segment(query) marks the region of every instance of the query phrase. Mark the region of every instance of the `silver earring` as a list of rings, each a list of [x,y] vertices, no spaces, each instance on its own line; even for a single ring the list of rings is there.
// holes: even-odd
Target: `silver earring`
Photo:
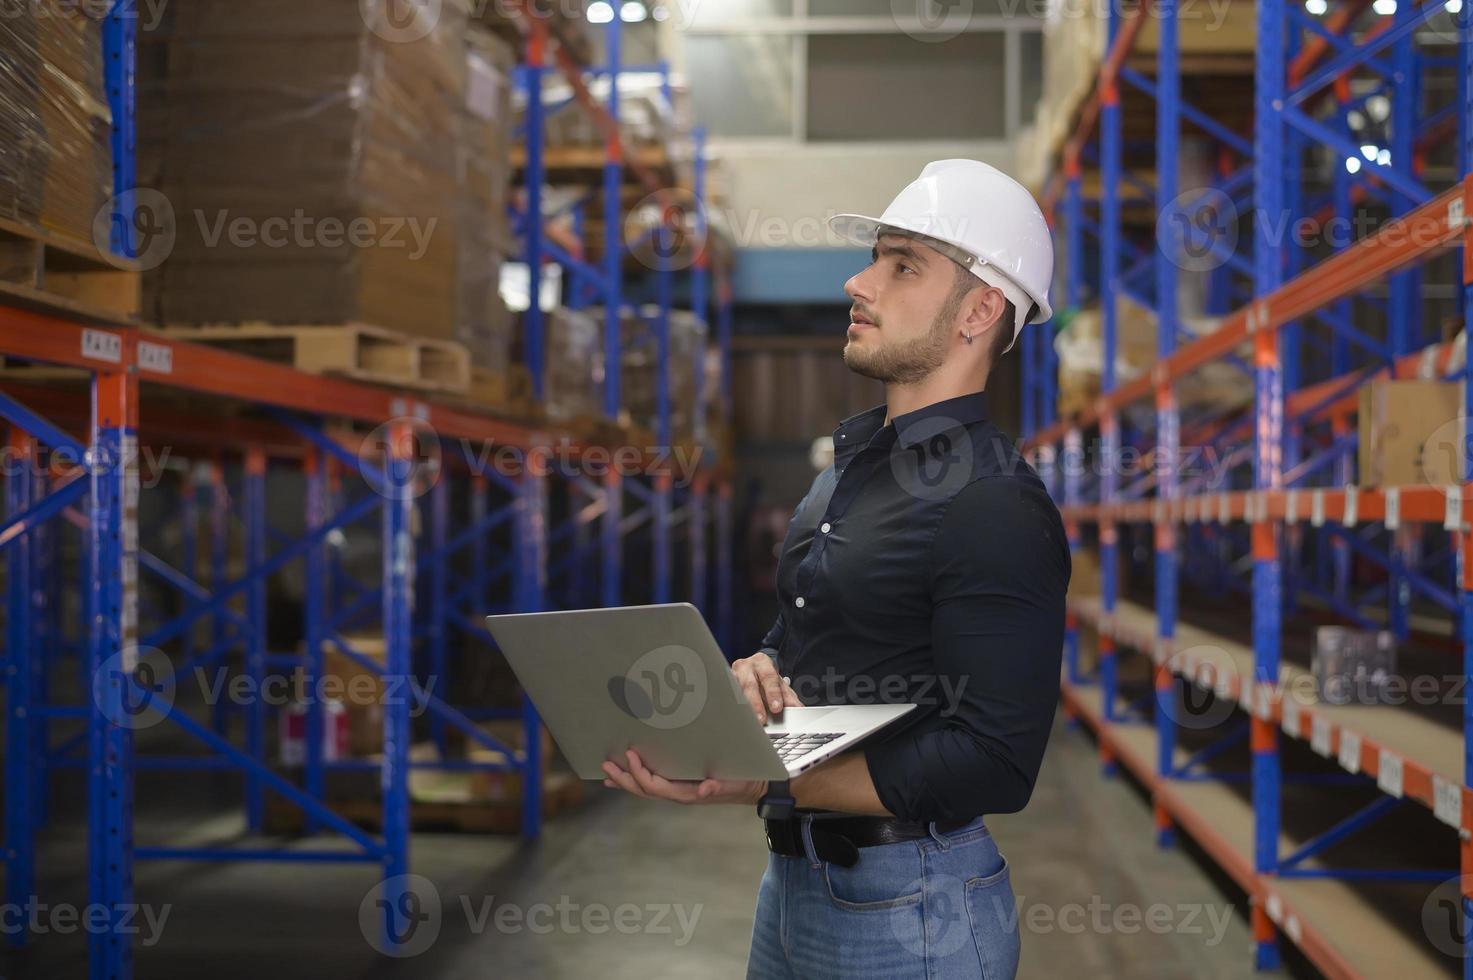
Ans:
[[[974,344],[972,333],[968,332],[963,336],[965,336],[965,340],[968,345]]]

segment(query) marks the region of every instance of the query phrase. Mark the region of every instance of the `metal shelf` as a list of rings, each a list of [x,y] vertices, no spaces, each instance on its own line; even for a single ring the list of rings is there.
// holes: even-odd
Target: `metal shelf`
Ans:
[[[1075,418],[1058,420],[1051,331],[1040,330],[1023,350],[1025,444],[1058,502],[1076,555],[1096,536],[1101,560],[1099,600],[1072,600],[1066,632],[1065,698],[1154,792],[1163,843],[1180,824],[1254,897],[1255,964],[1273,968],[1281,936],[1298,945],[1330,976],[1375,976],[1415,969],[1431,951],[1386,934],[1387,960],[1365,938],[1395,931],[1364,904],[1337,898],[1335,915],[1317,916],[1303,881],[1286,880],[1301,842],[1285,841],[1281,738],[1301,738],[1373,777],[1387,770],[1387,785],[1430,808],[1467,840],[1473,816],[1462,800],[1473,777],[1473,709],[1464,704],[1462,731],[1450,733],[1413,712],[1298,705],[1279,688],[1284,619],[1303,601],[1343,621],[1366,624],[1365,605],[1384,604],[1389,628],[1401,639],[1409,635],[1413,593],[1432,601],[1459,621],[1464,674],[1473,674],[1473,538],[1469,485],[1356,487],[1356,387],[1377,376],[1467,379],[1467,364],[1450,371],[1451,348],[1423,323],[1423,267],[1448,251],[1462,248],[1457,308],[1465,324],[1473,320],[1473,84],[1473,13],[1404,2],[1384,15],[1362,0],[1340,0],[1318,17],[1285,0],[1258,0],[1251,139],[1183,100],[1178,0],[1154,0],[1128,12],[1110,10],[1101,70],[1044,189],[1043,202],[1065,250],[1061,323],[1092,301],[1100,307],[1101,395]],[[1133,724],[1119,694],[1120,659],[1128,649],[1145,655],[1158,695],[1218,673],[1249,715],[1251,805],[1211,783],[1177,778],[1178,726],[1160,707],[1149,725]],[[1181,577],[1205,579],[1221,593],[1242,592],[1251,601],[1251,644],[1234,643],[1181,622]],[[1125,200],[1143,191],[1141,172],[1126,170],[1123,100],[1154,107],[1154,200],[1160,221],[1145,233],[1121,220]],[[1179,398],[1201,368],[1234,364],[1254,382],[1247,411],[1183,419]],[[1154,360],[1137,378],[1117,378],[1117,298],[1126,295],[1155,314]],[[1300,220],[1348,220],[1364,201],[1390,216],[1326,258],[1278,232]],[[1180,316],[1188,245],[1213,259],[1201,271],[1215,328],[1200,337],[1185,333]],[[1121,602],[1118,560],[1149,548],[1145,571],[1154,581],[1154,610]],[[1180,139],[1189,126],[1215,164],[1207,186],[1179,193]],[[1364,158],[1353,125],[1371,95],[1384,98],[1385,151]],[[1134,42],[1148,16],[1160,27],[1153,78],[1135,69]],[[1350,589],[1353,555],[1385,567],[1385,588],[1359,596]],[[1182,475],[1183,448],[1219,451],[1221,474]],[[1455,180],[1430,188],[1425,162],[1452,139]],[[1098,676],[1082,677],[1077,647],[1085,625],[1099,633]],[[1442,51],[1419,43],[1417,34],[1436,16],[1457,25]],[[1473,918],[1473,853],[1461,846],[1464,935]],[[1199,223],[1209,203],[1247,231],[1236,240],[1214,239],[1215,218]],[[1359,309],[1387,323],[1384,341],[1357,328]],[[1126,447],[1150,461],[1126,481],[1119,465]],[[1235,823],[1235,846],[1225,846],[1218,820]],[[1384,800],[1350,823],[1356,829],[1377,818]],[[1425,886],[1425,871],[1404,871],[1403,880]],[[1328,866],[1318,873],[1351,878],[1354,870]],[[1142,165],[1144,147],[1137,132],[1130,150]],[[1473,977],[1473,954],[1464,954],[1464,976]],[[1364,295],[1385,282],[1385,299]]]
[[[540,721],[525,696],[515,708],[471,708],[432,683],[495,648],[478,619],[489,612],[648,601],[685,597],[713,614],[718,639],[731,637],[732,495],[728,460],[671,457],[668,337],[673,269],[661,268],[659,445],[624,451],[611,466],[611,447],[546,425],[506,420],[441,398],[328,377],[140,330],[91,326],[56,315],[0,306],[0,356],[79,371],[73,376],[0,380],[0,416],[10,424],[5,510],[0,525],[8,606],[2,678],[6,689],[5,899],[21,908],[36,891],[36,842],[48,819],[50,774],[79,767],[88,773],[89,901],[113,911],[115,928],[88,930],[91,976],[124,979],[133,975],[133,949],[121,917],[131,913],[134,860],[268,861],[368,863],[379,867],[385,947],[400,942],[391,917],[410,890],[409,769],[469,767],[446,752],[452,736],[501,753],[505,761],[476,767],[522,775],[522,836],[535,839],[543,822]],[[269,705],[259,694],[238,705],[215,703],[206,722],[173,707],[166,670],[183,677],[193,666],[231,666],[231,676],[259,686],[269,675],[301,671],[309,685],[323,676],[328,647],[403,696],[384,699],[381,763],[382,834],[367,834],[332,811],[324,791],[329,771],[345,767],[326,758],[323,700],[308,704],[300,785],[273,768],[265,752]],[[328,846],[134,846],[133,786],[140,770],[238,772],[248,834],[263,830],[268,791],[301,808],[309,834],[335,833]],[[119,4],[104,28],[118,191],[133,188],[134,18]],[[154,551],[156,527],[139,528],[140,451],[158,444],[186,454],[194,464],[182,479],[158,472],[180,558]],[[305,563],[302,650],[269,650],[267,582],[275,571]],[[723,364],[719,405],[730,418],[730,288],[725,271],[703,260],[691,274],[694,309],[714,306]],[[559,50],[556,67],[522,68],[531,80],[559,70],[606,131],[604,175],[619,186],[625,155],[614,116],[588,97],[580,66]],[[267,519],[267,485],[276,473],[303,480],[303,534],[284,534]],[[135,756],[140,716],[175,726],[203,748],[195,755]],[[534,285],[548,256],[577,266],[572,241],[536,222],[524,238]],[[592,272],[616,316],[623,287],[618,194],[606,227],[609,268]],[[377,542],[380,580],[357,581],[331,542],[347,534]],[[424,712],[440,762],[411,759],[411,705]],[[548,22],[523,10],[530,66],[545,65]],[[139,577],[157,580],[182,613],[139,608]],[[373,660],[346,634],[377,622],[383,632],[383,662]],[[63,702],[57,668],[71,658],[92,687]],[[518,722],[524,749],[502,744],[478,723],[498,719]],[[74,590],[82,585],[81,616],[66,624],[54,598]],[[61,536],[80,532],[80,568],[62,568]],[[648,547],[650,574],[626,575],[625,557],[632,547]],[[535,176],[543,135],[539,124],[529,127],[527,164]],[[345,438],[344,423],[376,428],[376,442]],[[607,30],[617,93],[619,24]],[[664,188],[637,159],[628,166],[654,192]],[[541,352],[537,313],[529,317],[528,350]],[[493,465],[492,449],[515,450],[514,467]],[[123,220],[114,251],[132,255]],[[607,346],[617,378],[618,326]],[[619,408],[617,379],[610,388],[609,416]],[[698,134],[697,193],[705,179]],[[538,214],[539,179],[528,191]]]

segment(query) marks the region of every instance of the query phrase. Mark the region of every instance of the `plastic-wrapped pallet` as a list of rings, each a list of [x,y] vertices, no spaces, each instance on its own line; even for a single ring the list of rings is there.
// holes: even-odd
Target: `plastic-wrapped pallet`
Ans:
[[[139,49],[140,181],[165,193],[174,208],[177,237],[173,253],[147,282],[151,315],[168,324],[249,321],[301,324],[369,323],[427,337],[453,338],[458,311],[455,206],[458,189],[456,143],[466,90],[465,34],[469,9],[459,0],[444,0],[427,34],[409,41],[389,21],[369,23],[358,0],[195,0],[166,6],[164,26],[141,39]]]
[[[591,63],[595,57],[591,28],[584,15],[585,0],[480,0],[472,6],[481,25],[513,45],[522,43],[520,10],[524,9],[547,24],[550,41],[565,45],[575,60],[585,64]]]
[[[516,320],[502,299],[499,290],[502,260],[516,250],[507,213],[510,174],[509,151],[513,135],[511,96],[515,53],[509,44],[492,34],[473,26],[467,33],[466,95],[456,144],[458,187],[456,206],[458,302],[456,338],[469,349],[473,365],[502,375],[508,370]]]
[[[658,306],[641,307],[639,319],[626,315],[623,321],[623,353],[621,359],[621,384],[624,409],[631,423],[657,434],[659,360],[653,318],[658,315]],[[696,353],[698,342],[705,337],[705,327],[695,315],[689,311],[675,310],[669,314],[669,396],[672,439],[686,440],[695,435],[696,407],[695,402]],[[708,396],[713,389],[706,385]]]
[[[105,89],[100,21],[87,16],[75,3],[41,0],[0,16],[0,156],[0,217],[44,226],[69,238],[93,242],[93,221],[111,197],[113,181],[110,136],[112,120]]]

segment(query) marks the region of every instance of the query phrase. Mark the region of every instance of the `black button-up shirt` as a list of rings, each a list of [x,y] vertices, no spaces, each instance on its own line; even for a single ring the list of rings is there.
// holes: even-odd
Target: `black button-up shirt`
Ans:
[[[779,616],[763,642],[806,705],[916,702],[921,706],[865,743],[866,762],[881,801],[895,816],[915,820],[942,820],[1018,811],[1026,804],[1038,772],[1057,703],[1070,558],[1060,515],[1040,480],[1004,435],[987,420],[984,394],[980,392],[936,403],[885,423],[885,405],[849,418],[834,431],[835,463],[817,477],[790,522],[778,568]]]

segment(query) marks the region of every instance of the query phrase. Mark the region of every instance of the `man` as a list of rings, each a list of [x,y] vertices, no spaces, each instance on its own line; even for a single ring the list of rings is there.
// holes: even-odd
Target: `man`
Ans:
[[[1053,258],[1048,228],[1029,192],[996,169],[975,161],[949,160],[929,164],[878,219],[842,214],[830,223],[843,237],[872,247],[872,263],[844,285],[853,305],[844,357],[850,369],[885,383],[886,404],[844,421],[834,432],[835,463],[818,476],[790,523],[777,574],[782,611],[757,654],[732,665],[760,720],[801,704],[915,702],[920,707],[861,746],[784,784],[665,781],[629,752],[627,768],[606,764],[607,783],[644,797],[691,803],[765,803],[771,856],[759,893],[748,978],[1007,978],[1015,975],[1020,941],[1008,869],[981,817],[1023,809],[1037,776],[1056,705],[1070,559],[1059,515],[1040,480],[986,417],[985,380],[1026,324],[1048,320]]]

